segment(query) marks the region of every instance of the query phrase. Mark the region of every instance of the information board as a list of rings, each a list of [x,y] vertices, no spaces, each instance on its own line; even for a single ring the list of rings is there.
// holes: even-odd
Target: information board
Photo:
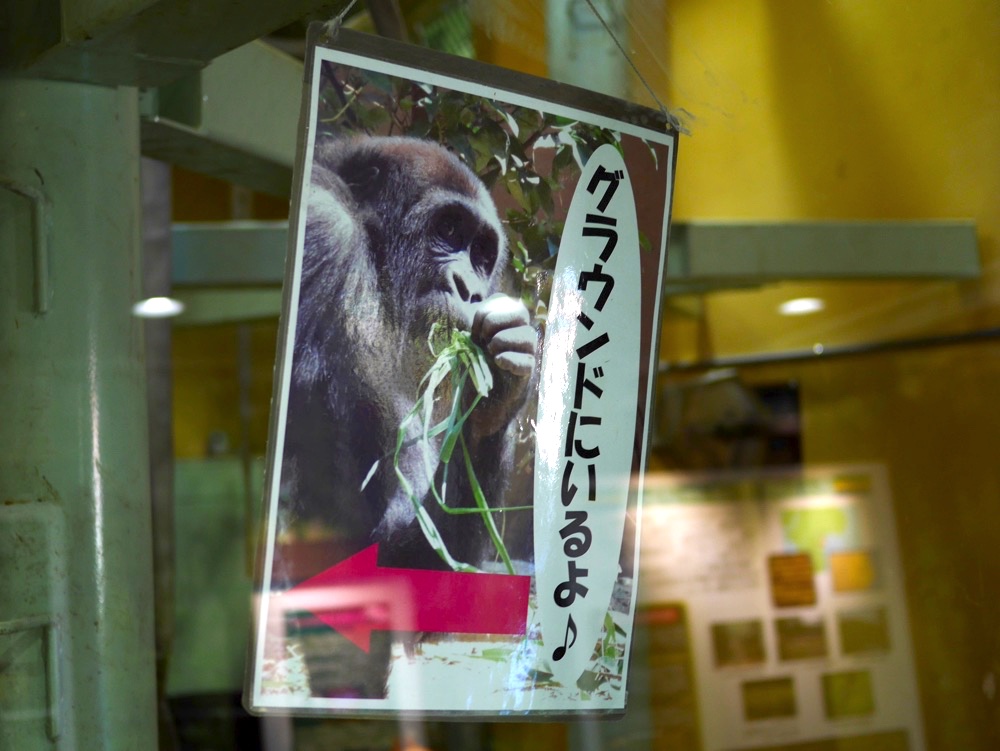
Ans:
[[[675,702],[671,709],[691,718],[699,725],[703,751],[863,748],[922,750],[925,746],[891,497],[883,467],[862,465],[688,475],[658,474],[648,476],[643,527],[644,544],[642,606],[652,612],[684,606],[697,701]]]

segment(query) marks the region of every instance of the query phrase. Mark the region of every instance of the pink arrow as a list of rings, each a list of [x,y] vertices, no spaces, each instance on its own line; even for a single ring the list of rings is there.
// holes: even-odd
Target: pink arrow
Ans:
[[[525,633],[530,576],[442,571],[377,567],[378,544],[374,544],[292,588],[284,596],[291,596],[325,624],[341,633],[365,652],[369,652],[371,632],[375,630],[391,630],[399,632],[429,631],[450,633],[519,635]]]

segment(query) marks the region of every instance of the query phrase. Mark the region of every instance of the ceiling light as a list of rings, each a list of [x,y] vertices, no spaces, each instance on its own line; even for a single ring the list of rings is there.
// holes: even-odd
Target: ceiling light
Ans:
[[[138,302],[133,306],[132,311],[135,316],[145,318],[165,318],[175,316],[184,311],[184,304],[178,300],[167,297],[151,297]]]
[[[783,315],[802,315],[814,313],[822,310],[825,306],[824,301],[818,298],[796,298],[782,303],[779,307],[779,312]]]

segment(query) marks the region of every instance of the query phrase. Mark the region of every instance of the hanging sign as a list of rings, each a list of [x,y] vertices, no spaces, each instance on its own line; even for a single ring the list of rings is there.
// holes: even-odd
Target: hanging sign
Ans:
[[[256,591],[256,627],[244,701],[251,710],[384,716],[400,713],[528,716],[624,712],[638,568],[637,534],[652,391],[656,374],[660,290],[663,273],[677,136],[661,113],[588,92],[342,30],[331,42],[311,45],[296,182]]]

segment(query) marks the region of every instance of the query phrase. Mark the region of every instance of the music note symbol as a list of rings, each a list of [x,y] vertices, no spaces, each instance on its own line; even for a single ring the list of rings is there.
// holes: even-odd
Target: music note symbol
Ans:
[[[560,661],[565,655],[568,649],[574,645],[577,635],[577,629],[574,621],[571,615],[568,617],[567,628],[563,644],[555,649],[552,656],[554,661]],[[572,633],[572,639],[570,639],[570,633]]]

